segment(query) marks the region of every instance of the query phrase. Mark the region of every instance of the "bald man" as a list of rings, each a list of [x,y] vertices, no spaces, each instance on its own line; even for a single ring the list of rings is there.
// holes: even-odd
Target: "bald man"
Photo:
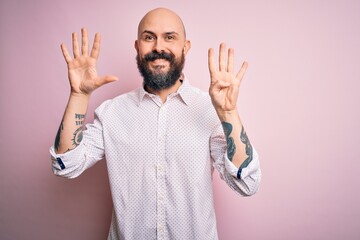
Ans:
[[[239,70],[235,75],[233,64],[234,52],[231,48],[227,50],[225,44],[220,44],[218,66],[215,62],[213,49],[209,49],[208,58],[210,81],[209,93],[203,92],[190,84],[183,72],[185,57],[191,47],[182,21],[177,14],[168,9],[158,8],[147,13],[140,22],[138,28],[138,35],[135,43],[137,66],[143,78],[143,85],[139,88],[103,103],[96,109],[94,123],[83,126],[89,100],[92,92],[99,87],[107,83],[116,81],[117,77],[110,75],[101,77],[97,75],[96,64],[100,47],[100,35],[96,33],[91,52],[88,51],[88,34],[86,28],[82,29],[82,43],[79,47],[77,34],[73,32],[73,58],[62,43],[61,48],[68,67],[68,73],[71,90],[70,97],[53,146],[50,148],[53,170],[56,175],[71,178],[77,177],[85,170],[106,157],[110,185],[113,203],[113,213],[108,239],[198,239],[203,240],[218,239],[212,189],[212,174],[214,167],[229,187],[242,196],[252,195],[258,190],[261,176],[258,156],[250,142],[241,122],[237,109],[237,102],[240,84],[248,65],[245,61]]]

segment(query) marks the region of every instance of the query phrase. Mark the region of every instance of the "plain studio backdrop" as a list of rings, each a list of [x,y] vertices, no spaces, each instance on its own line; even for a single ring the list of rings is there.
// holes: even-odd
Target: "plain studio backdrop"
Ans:
[[[136,67],[134,41],[137,36],[137,25],[142,16],[151,9],[162,6],[172,9],[181,16],[186,26],[188,39],[192,40],[192,48],[186,59],[185,73],[193,85],[207,91],[209,83],[207,63],[207,50],[211,47],[218,49],[219,43],[224,42],[235,49],[235,62],[239,69],[243,59],[250,63],[241,87],[238,108],[249,137],[259,153],[263,175],[260,191],[252,197],[242,198],[228,188],[215,171],[214,177],[215,205],[220,239],[293,239],[360,239],[360,189],[358,180],[360,165],[360,106],[360,46],[360,1],[260,1],[224,0],[220,1],[128,0],[79,1],[47,0],[1,0],[0,5],[0,142],[0,240],[25,239],[83,239],[92,240],[105,239],[109,228],[112,205],[106,171],[106,162],[102,161],[75,180],[66,180],[52,175],[48,149],[53,143],[69,94],[66,64],[59,48],[62,41],[71,49],[71,33],[87,26],[92,41],[95,31],[102,33],[102,47],[98,64],[99,75],[113,74],[119,77],[119,81],[105,86],[93,94],[88,112],[87,122],[92,122],[94,109],[103,101],[141,86],[141,78]]]

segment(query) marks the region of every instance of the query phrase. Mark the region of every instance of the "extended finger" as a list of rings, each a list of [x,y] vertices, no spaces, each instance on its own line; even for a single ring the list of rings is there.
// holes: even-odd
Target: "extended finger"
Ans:
[[[82,34],[82,54],[86,56],[88,55],[88,33],[86,28],[82,28],[81,30]]]
[[[77,34],[75,31],[72,35],[72,40],[73,50],[74,58],[75,58],[79,57],[80,53],[79,55],[79,50],[78,41]]]
[[[219,49],[219,70],[222,71],[226,71],[226,48],[225,43],[221,43]]]
[[[90,56],[96,59],[98,58],[100,49],[100,43],[101,37],[99,33],[96,33],[95,36],[93,46],[91,51],[91,55]]]
[[[248,66],[248,62],[244,61],[239,71],[236,76],[236,78],[240,83],[246,71]]]
[[[119,80],[117,79],[119,78],[113,75],[108,75],[103,77],[102,78],[103,82],[105,83],[109,83],[115,81]]]
[[[72,59],[68,51],[67,50],[66,46],[64,46],[66,45],[62,43],[61,45],[61,49],[66,62],[67,63],[69,63]]]
[[[215,67],[214,56],[214,51],[211,47],[208,51],[208,63],[209,71],[211,75],[216,71]]]
[[[234,50],[233,48],[229,48],[228,53],[228,62],[227,71],[231,73],[233,72],[233,68],[234,54]]]

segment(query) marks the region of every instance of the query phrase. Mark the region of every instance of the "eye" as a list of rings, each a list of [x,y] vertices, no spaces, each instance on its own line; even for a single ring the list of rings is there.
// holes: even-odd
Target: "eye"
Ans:
[[[155,40],[154,39],[154,37],[150,35],[145,35],[144,38],[144,40],[149,41]]]
[[[176,38],[172,35],[167,35],[166,38],[166,40],[173,40]]]

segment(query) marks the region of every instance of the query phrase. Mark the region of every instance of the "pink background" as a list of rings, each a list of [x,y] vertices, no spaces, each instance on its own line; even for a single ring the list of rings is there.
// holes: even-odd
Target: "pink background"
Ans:
[[[168,0],[136,1],[90,1],[0,0],[0,134],[0,239],[78,239],[97,240],[106,238],[110,221],[111,201],[104,160],[75,180],[60,179],[52,174],[48,149],[53,142],[69,93],[66,66],[60,51],[60,44],[63,40],[70,48],[71,33],[86,25],[92,37],[96,30],[102,33],[103,43],[98,68],[100,74],[116,74],[121,80],[96,91],[92,97],[88,121],[92,120],[93,111],[102,101],[140,86],[141,79],[136,68],[134,43],[138,21],[150,9],[160,6],[170,7],[183,18],[192,47],[187,59],[185,71],[192,84],[204,90],[208,89],[207,48],[217,46],[222,41],[235,48],[238,67],[245,58],[249,61],[249,68],[242,85],[239,108],[246,129],[261,158],[263,179],[260,191],[254,197],[240,198],[219,179],[218,174],[214,174],[215,201],[220,239],[360,239],[360,190],[358,177],[360,166],[360,115],[359,111],[360,93],[360,1],[229,1],[172,1]]]

